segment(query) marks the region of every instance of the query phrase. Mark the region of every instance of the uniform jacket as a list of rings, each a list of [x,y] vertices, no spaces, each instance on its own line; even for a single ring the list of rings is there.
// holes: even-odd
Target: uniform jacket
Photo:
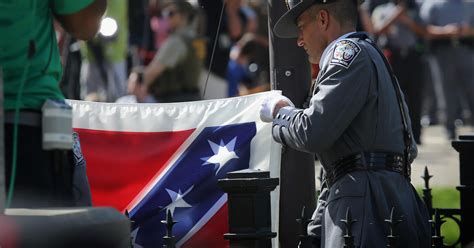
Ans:
[[[393,152],[402,154],[405,147],[403,136],[403,126],[395,90],[390,74],[377,50],[366,39],[350,38],[352,34],[346,34],[329,45],[323,53],[320,64],[320,70],[309,106],[305,109],[286,107],[280,109],[273,123],[273,135],[275,140],[296,149],[317,154],[325,170],[331,170],[334,162],[345,156],[362,152]],[[368,171],[364,170],[348,173],[337,181],[329,188],[323,188],[318,203],[318,208],[314,215],[314,220],[309,227],[310,234],[321,239],[322,247],[343,247],[346,231],[342,221],[349,206],[354,218],[358,219],[352,229],[356,245],[360,247],[385,247],[389,233],[389,225],[383,221],[389,218],[392,207],[399,216],[404,215],[403,223],[399,224],[400,236],[400,247],[429,247],[430,233],[427,211],[409,181],[401,174],[386,170]],[[412,141],[411,153],[414,158],[417,152],[415,142]],[[403,99],[407,119],[410,125],[407,108]]]

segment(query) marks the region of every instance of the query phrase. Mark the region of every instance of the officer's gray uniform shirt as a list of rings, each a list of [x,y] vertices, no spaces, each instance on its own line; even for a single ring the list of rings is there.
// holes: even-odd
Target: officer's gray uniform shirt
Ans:
[[[400,113],[390,77],[386,69],[383,61],[375,50],[367,42],[353,42],[358,39],[340,39],[328,46],[322,56],[320,66],[321,70],[317,79],[316,94],[312,97],[309,108],[304,110],[298,109],[292,109],[293,120],[282,126],[274,125],[274,135],[277,141],[283,138],[283,143],[297,149],[317,154],[323,165],[327,167],[340,158],[363,151],[377,151],[402,153],[405,146],[402,133],[403,129]],[[335,52],[342,52],[346,59],[338,61],[334,57]],[[416,148],[414,144],[413,149],[416,157]],[[292,108],[285,106],[285,111]],[[353,58],[348,57],[353,53]],[[279,115],[283,115],[281,110]]]
[[[345,35],[328,46],[322,56],[315,91],[308,108],[304,110],[290,107],[281,108],[274,121],[273,134],[275,140],[299,150],[317,154],[325,170],[331,170],[334,162],[345,156],[365,151],[370,152],[395,152],[403,154],[404,146],[402,120],[391,78],[380,55],[368,42],[355,38],[345,39]],[[310,234],[321,238],[323,247],[343,247],[345,230],[342,220],[349,206],[354,218],[360,220],[353,225],[356,247],[385,247],[389,230],[383,220],[389,217],[392,206],[396,207],[399,215],[404,215],[405,219],[400,225],[400,247],[429,247],[430,232],[426,210],[410,183],[402,174],[386,170],[368,171],[359,170],[347,174],[335,182],[318,202],[319,219],[313,223],[314,230],[309,227]],[[413,156],[416,157],[416,145],[412,145]]]

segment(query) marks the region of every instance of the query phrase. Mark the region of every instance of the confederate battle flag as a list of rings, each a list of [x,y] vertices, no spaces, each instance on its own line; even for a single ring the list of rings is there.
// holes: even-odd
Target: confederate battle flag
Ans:
[[[112,206],[122,212],[128,211],[133,224],[131,238],[135,247],[162,247],[163,238],[166,234],[166,227],[161,221],[166,219],[166,212],[170,212],[177,223],[172,229],[178,247],[227,247],[228,243],[222,236],[228,231],[227,220],[227,196],[217,187],[217,180],[225,177],[228,172],[250,168],[270,171],[272,177],[279,177],[280,147],[271,139],[271,125],[259,121],[258,111],[261,101],[266,95],[275,93],[266,92],[249,96],[232,98],[182,103],[152,104],[121,104],[68,101],[73,107],[73,127],[79,135],[83,153],[86,161],[94,206]],[[272,196],[272,209],[276,211],[278,199],[276,191]],[[277,212],[273,211],[274,226],[278,226]]]

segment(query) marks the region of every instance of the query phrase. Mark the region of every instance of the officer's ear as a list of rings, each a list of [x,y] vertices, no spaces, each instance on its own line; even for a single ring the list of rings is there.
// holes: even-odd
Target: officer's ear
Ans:
[[[318,24],[321,28],[323,30],[327,30],[328,28],[330,16],[328,11],[324,9],[320,9],[322,10],[319,10],[317,16],[318,16],[317,20]]]

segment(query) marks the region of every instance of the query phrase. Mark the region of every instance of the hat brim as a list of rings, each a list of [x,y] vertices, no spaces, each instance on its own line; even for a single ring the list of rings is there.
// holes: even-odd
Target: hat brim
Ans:
[[[285,13],[276,23],[273,30],[275,35],[281,38],[294,38],[298,36],[298,29],[296,19],[307,9],[313,5],[313,1],[302,1],[296,5]]]

